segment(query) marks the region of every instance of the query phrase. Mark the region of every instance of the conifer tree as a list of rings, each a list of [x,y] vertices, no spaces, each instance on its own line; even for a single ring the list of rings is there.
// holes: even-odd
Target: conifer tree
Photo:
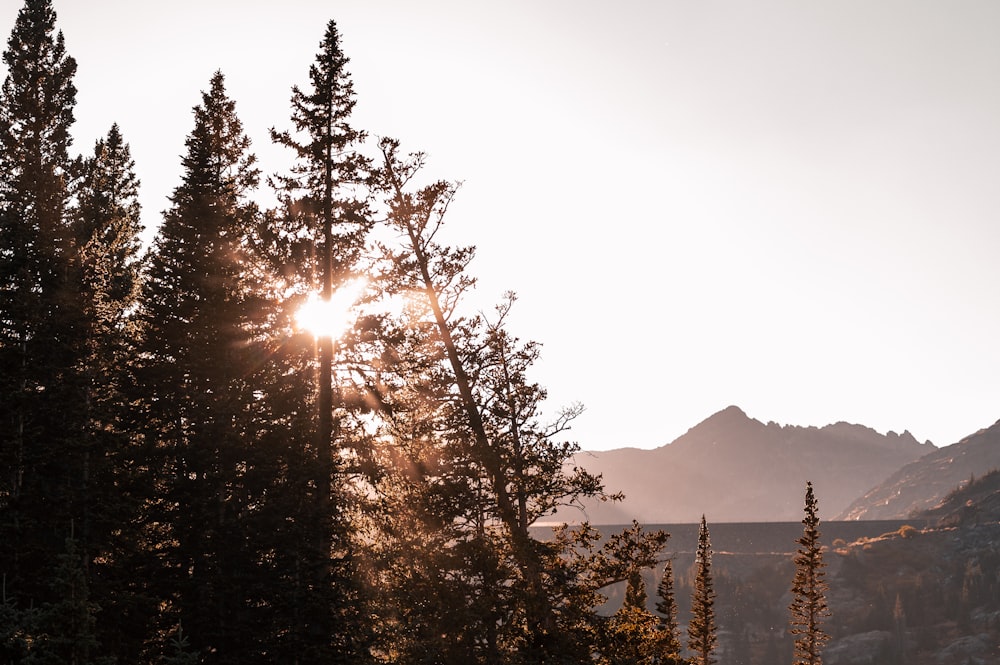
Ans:
[[[108,663],[107,659],[100,658],[98,652],[98,642],[95,634],[97,607],[91,599],[80,553],[74,538],[68,538],[56,569],[51,573],[51,582],[54,592],[54,599],[32,612],[29,629],[32,634],[30,656],[25,660],[30,663],[71,663],[81,665],[93,665],[99,662]]]
[[[3,56],[8,71],[0,93],[0,467],[6,470],[0,478],[0,572],[5,573],[7,594],[24,605],[44,603],[51,595],[46,572],[54,569],[73,521],[80,523],[82,489],[86,472],[86,385],[80,369],[84,348],[81,298],[78,286],[80,274],[68,210],[72,173],[69,155],[76,91],[73,81],[77,63],[66,53],[64,38],[55,28],[56,15],[49,0],[26,0],[19,12]]]
[[[796,636],[794,647],[794,665],[820,665],[822,661],[821,650],[829,637],[822,628],[822,622],[830,615],[826,599],[827,584],[825,580],[825,564],[819,539],[820,535],[817,505],[811,482],[806,487],[802,536],[796,541],[799,547],[794,558],[796,570],[792,585],[793,600],[789,607],[790,615],[790,633]]]
[[[713,655],[717,642],[717,628],[715,622],[714,604],[715,596],[712,579],[711,564],[712,551],[708,526],[704,514],[700,525],[695,565],[696,573],[692,595],[691,619],[688,625],[688,648],[693,654],[693,662],[697,665],[711,665],[716,662]]]
[[[665,661],[661,659],[656,617],[646,608],[647,598],[644,581],[639,570],[635,569],[629,572],[626,582],[625,598],[621,608],[607,622],[607,644],[604,649],[604,655],[608,663],[615,665],[656,665]]]
[[[666,663],[674,662],[670,659],[679,659],[682,648],[677,617],[678,610],[674,594],[674,579],[671,559],[667,559],[664,564],[662,576],[657,588],[657,594],[658,600],[655,607],[660,616],[659,625],[661,662]]]
[[[368,162],[359,151],[366,134],[350,125],[356,97],[336,23],[329,20],[314,62],[309,69],[309,86],[292,88],[292,131],[271,131],[272,141],[292,149],[297,160],[288,174],[276,176],[271,183],[277,186],[281,203],[269,243],[292,290],[314,292],[317,286],[321,300],[329,302],[334,292],[354,275],[370,226],[367,181]],[[365,653],[368,628],[361,624],[362,610],[350,516],[356,502],[348,498],[346,472],[342,461],[350,456],[352,431],[340,425],[347,406],[333,380],[335,344],[331,334],[317,337],[318,363],[314,373],[318,419],[313,446],[313,463],[308,473],[316,489],[313,496],[317,512],[316,545],[299,564],[320,578],[302,581],[310,632],[328,638],[328,648],[342,655]]]
[[[186,142],[182,181],[173,193],[153,247],[139,315],[143,329],[136,369],[136,385],[141,385],[142,433],[156,494],[147,501],[145,522],[162,530],[153,534],[168,575],[159,591],[163,606],[177,612],[163,616],[163,631],[181,622],[189,628],[192,648],[204,654],[207,662],[232,663],[260,659],[272,589],[261,589],[261,579],[267,579],[267,556],[259,550],[260,519],[267,515],[269,484],[281,475],[275,466],[281,450],[268,451],[261,438],[275,426],[261,397],[268,387],[259,379],[266,356],[260,342],[268,315],[257,265],[249,255],[259,216],[248,195],[258,183],[258,172],[233,101],[226,94],[223,75],[216,72],[194,113],[194,127]]]
[[[75,189],[76,204],[73,210],[74,243],[80,267],[79,289],[83,298],[83,322],[85,326],[86,344],[80,367],[86,384],[88,455],[88,475],[84,499],[88,508],[80,528],[85,543],[93,528],[100,532],[117,531],[128,517],[115,511],[121,492],[126,489],[117,473],[129,464],[123,458],[129,442],[124,423],[125,405],[122,384],[127,381],[125,369],[135,350],[136,328],[133,316],[138,300],[141,282],[141,258],[139,185],[130,151],[117,126],[113,125],[107,136],[96,142],[93,155],[82,162],[81,175]]]
[[[134,606],[142,596],[140,578],[136,578],[137,560],[142,556],[140,534],[132,526],[138,522],[138,509],[147,494],[134,470],[128,390],[128,368],[135,351],[137,328],[134,317],[141,286],[141,258],[139,184],[129,146],[115,123],[106,136],[96,141],[92,155],[82,161],[73,210],[73,233],[81,268],[80,291],[83,297],[87,342],[81,366],[87,393],[87,471],[83,495],[85,514],[78,527],[82,544],[89,548],[81,553],[88,562],[89,589],[103,611],[98,614],[98,634],[105,651],[116,655],[123,662],[136,662],[145,634],[144,622],[134,623],[140,614]]]

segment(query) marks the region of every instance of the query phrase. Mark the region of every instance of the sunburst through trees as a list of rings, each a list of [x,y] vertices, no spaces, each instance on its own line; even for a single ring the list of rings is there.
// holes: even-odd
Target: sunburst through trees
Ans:
[[[272,210],[254,204],[262,176],[222,71],[212,76],[194,108],[177,183],[147,256],[140,258],[137,181],[128,144],[115,124],[86,159],[70,155],[75,63],[66,52],[51,0],[25,0],[4,54],[8,70],[0,98],[0,476],[0,652],[8,662],[422,663],[662,662],[679,654],[671,589],[661,590],[662,623],[647,608],[642,573],[659,565],[668,534],[635,524],[619,533],[602,533],[586,523],[541,530],[587,498],[616,499],[595,476],[572,463],[578,447],[567,435],[582,406],[545,410],[546,390],[530,378],[541,347],[516,335],[508,322],[517,298],[510,293],[490,313],[467,312],[475,248],[445,246],[439,233],[459,188],[447,180],[422,183],[425,156],[403,153],[393,138],[373,143],[350,123],[355,94],[335,22],[326,24],[305,86],[292,88],[290,130],[270,134],[295,157],[289,171],[266,178],[279,202]],[[356,306],[337,326],[298,308],[317,291],[324,306]],[[628,603],[613,621],[598,612],[614,584],[628,582]],[[704,587],[702,654],[715,644],[709,578]],[[710,562],[706,530],[702,564]]]

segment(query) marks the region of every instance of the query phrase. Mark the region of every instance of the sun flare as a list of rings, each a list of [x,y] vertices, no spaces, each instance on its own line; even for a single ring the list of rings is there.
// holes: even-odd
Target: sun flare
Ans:
[[[367,279],[359,278],[345,283],[333,293],[329,300],[325,300],[318,294],[311,294],[306,301],[298,310],[295,315],[296,324],[302,329],[309,331],[318,338],[323,337],[336,338],[343,334],[350,325],[350,309],[358,301],[367,285]]]

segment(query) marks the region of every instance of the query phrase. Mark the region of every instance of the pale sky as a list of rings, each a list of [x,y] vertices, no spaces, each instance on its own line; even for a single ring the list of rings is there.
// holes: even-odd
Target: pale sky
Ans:
[[[763,422],[818,426],[844,420],[948,445],[1000,418],[1000,4],[992,0],[941,2],[920,0],[578,1],[180,0],[54,0],[69,52],[79,62],[76,151],[89,153],[95,140],[117,121],[138,165],[146,225],[154,227],[179,176],[183,140],[192,127],[191,110],[219,68],[266,173],[283,169],[287,154],[269,144],[267,129],[288,127],[290,87],[304,83],[329,18],[338,22],[358,97],[354,125],[429,153],[429,176],[465,181],[447,222],[452,242],[477,245],[478,306],[487,310],[508,289],[519,293],[512,332],[544,344],[534,378],[548,388],[550,408],[581,401],[587,408],[568,435],[587,449],[661,446],[731,403]],[[22,1],[0,0],[0,28],[5,42]]]

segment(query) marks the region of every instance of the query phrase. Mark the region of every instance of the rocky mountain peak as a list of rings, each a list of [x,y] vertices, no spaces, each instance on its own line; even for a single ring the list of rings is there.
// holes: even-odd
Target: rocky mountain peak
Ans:
[[[593,473],[602,473],[608,491],[623,491],[627,497],[623,503],[589,503],[582,518],[595,523],[629,523],[633,518],[645,523],[697,521],[704,512],[712,521],[797,521],[801,519],[802,497],[806,481],[812,481],[821,502],[821,512],[826,518],[843,510],[856,498],[897,469],[923,455],[927,450],[912,437],[882,435],[867,427],[842,423],[820,428],[762,422],[747,415],[740,407],[730,406],[701,421],[672,443],[653,450],[629,449],[585,453],[575,462]]]

